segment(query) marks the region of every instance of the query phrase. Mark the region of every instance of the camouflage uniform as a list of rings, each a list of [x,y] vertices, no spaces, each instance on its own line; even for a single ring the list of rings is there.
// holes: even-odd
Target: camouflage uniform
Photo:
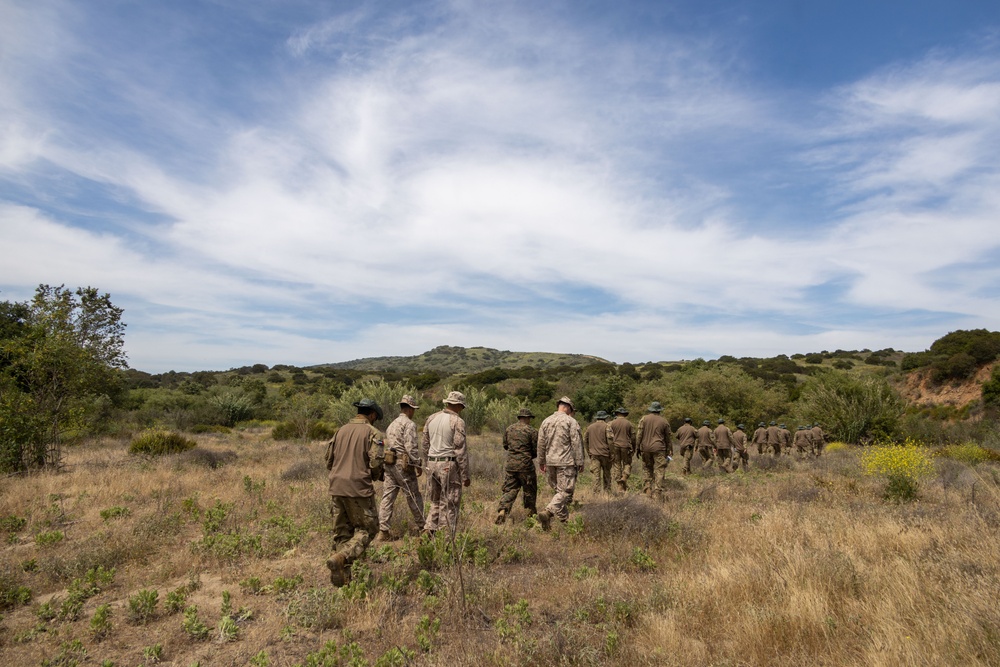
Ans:
[[[607,414],[602,410],[597,416],[597,420],[586,429],[583,434],[583,445],[585,457],[590,457],[590,471],[594,478],[594,493],[603,492],[611,494],[612,466],[611,448],[607,439]]]
[[[824,433],[819,425],[820,424],[814,424],[811,430],[813,452],[815,456],[819,456],[822,452],[826,442]]]
[[[767,429],[764,423],[762,421],[752,436],[752,444],[757,446],[758,455],[763,455],[767,450]]]
[[[568,506],[572,501],[578,472],[583,468],[584,460],[581,429],[577,421],[567,413],[558,410],[542,422],[538,436],[538,455],[545,468],[549,484],[556,492],[544,510],[546,517],[541,517],[544,528],[548,519],[554,516],[564,523],[568,518]],[[572,403],[566,396],[558,401],[572,407]]]
[[[766,432],[767,444],[775,457],[780,457],[783,439],[781,431],[773,420],[768,427]]]
[[[812,453],[813,449],[812,436],[812,432],[808,430],[803,426],[799,426],[794,437],[794,446],[799,459],[805,458],[807,452]]]
[[[636,433],[637,447],[640,451],[645,475],[644,479],[643,492],[656,500],[662,499],[665,490],[664,479],[668,464],[668,456],[673,455],[672,433],[669,422],[660,415],[660,403],[654,403],[650,408],[650,413],[642,417],[639,422]]]
[[[360,414],[338,430],[327,446],[325,457],[326,466],[329,471],[329,492],[331,496],[331,512],[333,519],[333,554],[328,562],[331,572],[331,581],[334,581],[334,567],[330,564],[336,562],[342,574],[354,560],[363,555],[367,547],[378,531],[378,515],[374,500],[373,469],[377,478],[384,454],[384,441],[382,435],[364,416]],[[343,581],[334,583],[341,585]]]
[[[424,426],[422,448],[426,459],[427,489],[430,506],[424,526],[426,532],[432,533],[445,526],[454,532],[456,528],[463,487],[470,479],[468,458],[466,448],[466,436],[465,423],[458,413],[448,407],[429,416]]]
[[[720,420],[718,425],[714,431],[715,448],[717,455],[717,462],[720,469],[729,471],[732,461],[732,457],[733,435],[730,429]]]
[[[507,453],[502,494],[498,510],[498,523],[502,523],[501,513],[504,518],[510,514],[519,491],[523,489],[523,505],[530,515],[536,514],[537,479],[534,460],[537,455],[538,431],[529,424],[518,421],[506,428],[503,438],[503,446]]]
[[[606,426],[606,439],[612,447],[612,461],[611,474],[618,486],[619,491],[626,492],[628,480],[631,475],[633,453],[635,445],[633,427],[631,423],[626,417],[627,411],[623,415],[620,411],[618,416]]]
[[[749,456],[748,452],[746,435],[743,429],[743,425],[739,424],[736,431],[732,432],[732,437],[735,453],[735,461],[734,465],[738,465],[741,470],[746,471],[748,467]]]
[[[714,439],[714,431],[709,427],[709,423],[706,419],[703,424],[697,431],[697,450],[702,459],[702,467],[712,464],[712,451],[715,444]]]
[[[697,433],[689,419],[685,419],[685,423],[679,428],[676,434],[679,443],[680,453],[684,459],[684,463],[683,474],[690,474],[691,470],[691,461],[694,451],[697,437]]]
[[[420,490],[416,470],[421,467],[420,452],[418,446],[416,424],[406,414],[402,413],[386,429],[386,448],[395,458],[394,463],[385,465],[385,470],[382,499],[379,508],[379,529],[385,533],[389,532],[396,497],[402,491],[417,527],[424,526],[423,499]]]

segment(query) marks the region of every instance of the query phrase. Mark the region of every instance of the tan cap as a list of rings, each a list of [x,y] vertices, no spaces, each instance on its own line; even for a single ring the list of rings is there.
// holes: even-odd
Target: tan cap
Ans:
[[[405,395],[400,399],[399,404],[408,406],[414,409],[418,409],[419,405],[416,403],[414,398],[410,395]]]
[[[557,401],[557,405],[561,403],[568,405],[571,409],[575,410],[575,407],[571,398],[567,396],[563,396]]]
[[[460,405],[465,406],[465,397],[463,393],[456,391],[451,391],[448,395],[443,402],[447,404],[455,405],[456,404]]]

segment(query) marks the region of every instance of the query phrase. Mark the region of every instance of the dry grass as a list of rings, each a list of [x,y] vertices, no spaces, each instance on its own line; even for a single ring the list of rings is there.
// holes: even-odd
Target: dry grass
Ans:
[[[580,479],[570,523],[543,534],[518,508],[505,527],[493,525],[504,455],[495,435],[472,439],[474,484],[466,491],[457,543],[462,568],[449,561],[450,543],[441,538],[432,549],[407,536],[375,551],[349,590],[331,590],[325,567],[330,528],[321,443],[274,442],[258,432],[198,435],[199,453],[144,460],[126,455],[124,442],[100,442],[68,450],[68,471],[5,480],[0,490],[0,517],[23,517],[28,523],[3,539],[0,581],[30,586],[35,600],[6,610],[0,625],[0,664],[37,664],[58,655],[61,644],[78,638],[88,650],[88,663],[140,664],[143,648],[160,642],[165,664],[244,664],[264,650],[272,665],[297,665],[327,642],[356,643],[371,664],[395,647],[414,652],[409,664],[522,665],[1000,665],[1000,569],[995,558],[1000,542],[1000,473],[994,464],[967,465],[943,460],[915,504],[886,504],[876,481],[861,476],[856,454],[850,449],[809,461],[752,459],[749,474],[707,471],[681,479],[677,460],[670,465],[667,498],[661,505],[635,495],[607,500],[592,495],[589,474]],[[78,621],[40,621],[36,612],[43,602],[65,600],[74,581],[98,566],[117,570],[112,584],[86,601]],[[182,630],[183,613],[167,614],[165,598],[195,580],[186,602],[211,629],[209,641],[197,641]],[[206,549],[206,512],[221,505],[229,509],[216,533],[260,540],[260,548]],[[254,610],[234,642],[217,641],[224,589],[232,594],[232,606]],[[157,589],[160,601],[153,618],[142,628],[126,623],[129,597],[144,589]],[[90,633],[90,619],[101,604],[111,604],[112,629],[100,643]],[[401,535],[408,529],[409,512],[399,499],[394,521]],[[35,535],[63,531],[59,542],[35,542]],[[541,479],[540,508],[552,494]]]

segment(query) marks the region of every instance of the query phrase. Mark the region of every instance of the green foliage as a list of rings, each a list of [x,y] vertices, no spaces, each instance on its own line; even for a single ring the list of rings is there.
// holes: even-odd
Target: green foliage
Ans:
[[[144,589],[139,591],[136,595],[130,597],[128,601],[128,619],[130,623],[138,625],[144,625],[155,617],[155,609],[159,601],[159,594],[157,590],[153,589]]]
[[[810,379],[803,388],[798,408],[799,412],[808,421],[822,424],[825,430],[835,438],[847,442],[856,443],[864,439],[890,439],[898,433],[900,418],[903,412],[904,403],[896,391],[882,378],[867,376],[858,376],[836,372],[827,372]]]
[[[981,366],[995,360],[1000,353],[1000,332],[991,332],[985,329],[959,330],[951,332],[933,343],[928,351],[905,355],[901,366],[904,371],[908,371],[926,367],[930,368],[932,381],[939,382],[964,379],[971,376]]]
[[[16,533],[22,531],[27,524],[27,519],[13,515],[7,515],[0,518],[0,533]]]
[[[100,641],[109,636],[113,628],[111,621],[112,612],[110,604],[102,604],[97,607],[90,621],[90,632],[95,641]]]
[[[128,507],[114,506],[100,511],[101,518],[106,522],[115,519],[128,517],[131,513]]]
[[[162,644],[156,642],[156,644],[149,646],[143,648],[142,654],[144,662],[151,664],[162,662],[163,652]]]
[[[528,608],[528,602],[521,598],[517,603],[505,605],[499,617],[496,621],[494,625],[498,635],[501,640],[511,640],[517,638],[524,630],[532,624],[532,617]]]
[[[253,656],[249,661],[250,667],[271,667],[271,662],[269,656],[266,650],[262,650]]]
[[[199,618],[197,607],[192,605],[186,608],[184,612],[184,618],[182,624],[182,628],[188,635],[197,640],[204,640],[208,638],[210,630]]]
[[[32,600],[32,591],[27,587],[21,584],[19,575],[10,574],[3,570],[0,570],[0,610],[5,610],[20,605],[26,605]]]
[[[885,478],[886,484],[883,494],[886,499],[898,501],[909,501],[917,498],[920,481],[933,473],[933,465],[929,451],[917,442],[909,440],[902,444],[872,445],[861,454],[861,466],[865,475]]]
[[[367,667],[368,663],[365,659],[363,649],[355,642],[351,642],[339,647],[333,640],[329,641],[318,651],[307,654],[305,663],[296,663],[295,667]]]
[[[312,588],[297,593],[290,599],[285,611],[286,617],[292,622],[302,627],[318,631],[339,626],[343,624],[343,614],[342,609],[343,599],[337,590],[328,587]]]
[[[218,628],[219,635],[219,639],[222,643],[236,641],[239,636],[239,627],[232,617],[224,614],[220,620]]]
[[[222,424],[228,427],[235,426],[238,422],[250,420],[254,417],[255,409],[260,403],[262,398],[259,394],[245,391],[241,389],[227,389],[209,399],[209,403],[219,411]]]
[[[165,600],[164,607],[166,612],[171,615],[179,612],[185,608],[188,592],[187,587],[182,586],[168,593]]]
[[[421,650],[425,652],[429,652],[440,629],[441,623],[440,618],[431,618],[428,614],[421,617],[415,630],[415,637]]]
[[[990,379],[983,383],[981,392],[983,405],[989,409],[994,410],[1000,409],[1000,363],[992,368]]]
[[[639,547],[634,547],[630,556],[629,562],[634,565],[640,570],[649,571],[656,569],[657,565],[656,563],[646,551]]]
[[[596,383],[590,383],[576,393],[573,398],[576,409],[586,420],[591,420],[597,411],[604,410],[610,413],[617,407],[624,405],[626,393],[633,383],[629,376],[619,375],[611,375]]]
[[[142,433],[131,441],[129,448],[129,454],[142,454],[152,456],[159,456],[186,451],[195,447],[197,443],[193,440],[189,439],[178,433],[159,430],[153,430]]]
[[[58,615],[60,619],[70,621],[78,620],[85,602],[99,593],[113,582],[115,572],[115,568],[107,569],[102,566],[89,570],[84,577],[74,579],[69,586],[66,599],[61,603]]]
[[[410,664],[416,656],[416,652],[399,646],[390,649],[375,661],[374,667],[403,667]]]
[[[120,396],[125,385],[120,370],[126,367],[121,310],[112,304],[108,295],[100,295],[95,288],[79,288],[74,292],[62,286],[39,285],[31,303],[0,302],[0,473],[59,463],[61,456],[60,442],[66,432],[102,427],[95,419],[108,417],[107,410],[86,412],[85,406],[93,406],[95,398],[106,397],[108,404]]]
[[[65,536],[63,532],[59,530],[38,533],[35,537],[35,542],[39,547],[46,548],[62,542]]]
[[[76,667],[82,662],[86,661],[87,651],[79,639],[61,643],[59,651],[56,656],[50,659],[43,659],[41,662],[41,667]]]
[[[934,457],[947,458],[961,462],[971,466],[975,466],[987,461],[1000,462],[1000,453],[995,450],[987,448],[972,442],[966,443],[947,445],[934,451]]]

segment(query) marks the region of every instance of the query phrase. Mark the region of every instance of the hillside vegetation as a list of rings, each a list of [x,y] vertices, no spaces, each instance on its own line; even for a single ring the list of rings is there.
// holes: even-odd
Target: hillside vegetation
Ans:
[[[589,355],[537,352],[514,352],[483,347],[463,347],[442,345],[419,355],[404,357],[395,356],[366,358],[350,361],[316,365],[314,369],[336,368],[365,371],[382,371],[402,373],[417,371],[430,371],[448,375],[473,373],[493,368],[512,369],[527,367],[539,369],[583,366],[594,363],[610,363],[603,359]]]

